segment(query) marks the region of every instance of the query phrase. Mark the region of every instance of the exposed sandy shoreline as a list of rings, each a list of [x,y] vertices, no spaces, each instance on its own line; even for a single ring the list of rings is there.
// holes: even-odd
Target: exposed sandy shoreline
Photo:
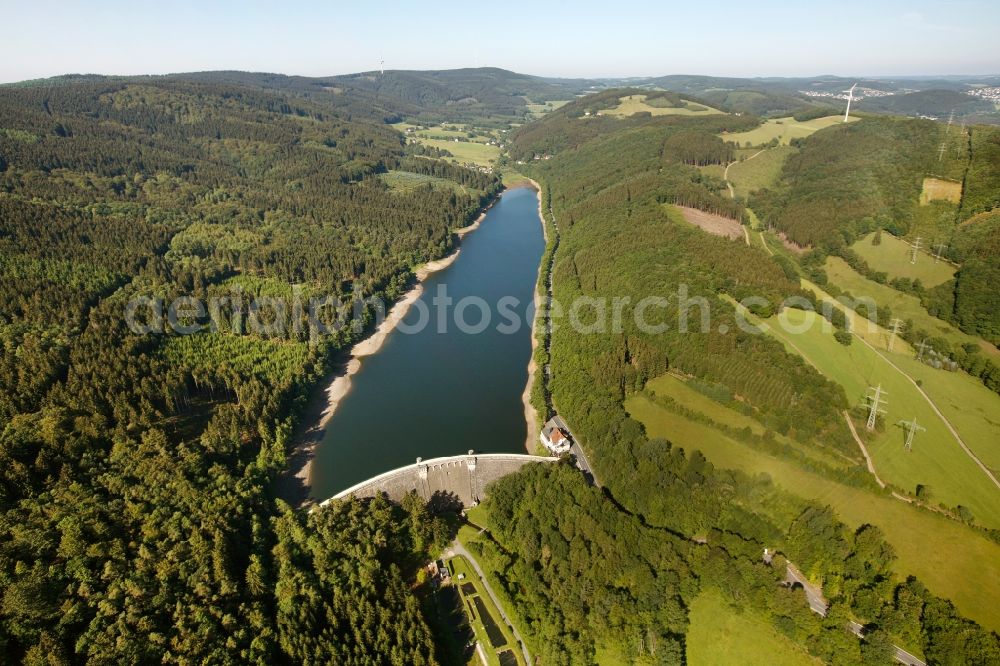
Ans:
[[[374,354],[381,348],[388,336],[405,316],[412,305],[423,294],[423,283],[429,275],[447,268],[458,258],[461,248],[460,242],[452,253],[440,259],[428,262],[415,271],[416,283],[400,299],[395,302],[385,318],[368,337],[355,344],[351,350],[346,364],[331,371],[323,381],[326,386],[325,390],[316,394],[302,415],[296,444],[288,458],[288,471],[278,485],[278,495],[293,504],[307,504],[311,478],[312,464],[316,448],[323,439],[326,427],[340,403],[350,390],[353,376],[361,369],[361,358]],[[477,229],[489,210],[499,199],[499,195],[485,208],[473,223],[454,232],[460,238]]]
[[[534,307],[536,315],[532,321],[531,336],[531,355],[528,366],[528,374],[527,383],[522,395],[522,399],[527,427],[527,434],[525,444],[526,451],[530,454],[534,454],[538,441],[538,436],[540,429],[538,414],[531,402],[531,396],[537,365],[534,354],[538,345],[537,330],[539,317],[537,316],[538,310],[542,302],[542,296],[539,291],[538,278],[541,271],[541,262],[535,274]],[[532,179],[527,179],[530,187],[536,191],[536,197],[538,201],[538,213],[543,233],[543,238],[547,248],[548,237],[542,210],[542,190],[539,184]]]

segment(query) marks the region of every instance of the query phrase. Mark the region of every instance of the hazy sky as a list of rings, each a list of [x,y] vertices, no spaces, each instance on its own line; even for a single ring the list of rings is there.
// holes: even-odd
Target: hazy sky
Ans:
[[[951,2],[920,0],[823,0],[699,0],[644,2],[583,0],[552,3],[505,0],[493,3],[413,1],[237,2],[200,0],[144,1],[0,0],[0,83],[67,73],[137,74],[232,69],[307,75],[326,75],[375,69],[384,57],[386,69],[436,69],[490,65],[526,73],[555,76],[639,76],[685,73],[738,76],[964,74],[1000,74],[1000,2],[974,0]]]

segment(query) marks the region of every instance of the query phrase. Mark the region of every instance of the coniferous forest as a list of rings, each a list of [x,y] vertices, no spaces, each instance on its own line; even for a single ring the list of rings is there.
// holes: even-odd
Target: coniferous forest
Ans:
[[[89,81],[0,89],[0,506],[0,649],[5,663],[368,663],[384,650],[386,663],[429,663],[435,659],[427,625],[408,587],[414,557],[431,545],[432,518],[416,510],[406,522],[392,506],[348,507],[306,521],[276,504],[271,483],[283,469],[293,418],[337,351],[358,334],[349,326],[312,344],[305,329],[182,336],[133,334],[124,326],[123,311],[133,295],[273,295],[298,284],[306,294],[394,298],[410,278],[412,267],[450,251],[453,229],[466,225],[499,187],[492,176],[406,154],[401,135],[381,123],[307,98],[197,79],[185,80]],[[378,178],[390,168],[452,179],[464,193],[428,188],[396,193]],[[363,552],[369,569],[332,560]]]

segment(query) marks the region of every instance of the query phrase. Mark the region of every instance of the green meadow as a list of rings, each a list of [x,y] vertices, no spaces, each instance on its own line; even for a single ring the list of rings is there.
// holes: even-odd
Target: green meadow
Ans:
[[[687,660],[689,664],[721,666],[738,663],[750,666],[795,666],[823,663],[807,653],[803,647],[777,631],[772,624],[754,613],[752,609],[735,608],[728,603],[719,592],[713,589],[704,591],[695,598],[689,609],[690,628],[686,638]]]
[[[807,121],[797,121],[790,117],[766,120],[759,127],[745,132],[731,133],[724,133],[720,135],[724,140],[736,142],[741,146],[749,145],[754,146],[761,146],[777,139],[780,145],[788,145],[793,138],[804,138],[822,129],[838,124],[843,121],[843,116],[837,116],[828,116]],[[849,122],[856,122],[858,118],[851,118]]]
[[[780,146],[761,151],[751,158],[736,162],[729,166],[728,177],[734,188],[736,195],[745,198],[754,191],[774,185],[788,156],[796,152],[796,148],[789,146]]]
[[[855,271],[842,258],[830,256],[824,265],[829,281],[858,298],[868,297],[874,300],[877,306],[889,306],[894,316],[906,320],[911,320],[916,328],[923,330],[933,336],[940,336],[954,345],[977,344],[986,355],[997,357],[1000,353],[996,347],[979,338],[965,333],[948,323],[929,314],[916,296],[901,292],[888,286],[870,280]]]
[[[701,116],[724,113],[719,110],[705,105],[688,102],[683,106],[673,107],[648,104],[646,95],[628,95],[622,97],[618,106],[604,111],[602,113],[615,116],[626,117],[636,113],[645,112],[655,116],[664,115],[697,115]]]
[[[864,405],[868,388],[880,384],[886,393],[886,414],[880,426],[873,432],[861,431],[879,476],[885,481],[914,494],[918,485],[930,487],[932,501],[951,507],[962,505],[971,510],[978,523],[991,527],[1000,527],[1000,490],[962,449],[943,421],[930,408],[926,400],[912,383],[868,346],[858,342],[845,346],[837,342],[831,333],[823,330],[822,318],[814,313],[786,308],[781,314],[763,321],[767,332],[783,342],[791,353],[800,354],[823,374],[843,387],[852,405]],[[911,450],[904,449],[905,429],[898,422],[915,418],[927,431],[917,433]],[[985,442],[969,443],[974,432],[960,433],[973,451],[989,445]]]
[[[453,157],[447,159],[451,161],[461,163],[472,163],[482,166],[490,166],[499,156],[500,150],[497,146],[473,141],[461,141],[440,139],[418,138],[419,142],[427,146],[449,151]]]
[[[669,374],[648,380],[645,388],[657,396],[664,396],[688,408],[709,417],[713,422],[736,429],[748,428],[754,434],[763,436],[767,429],[757,420],[725,405],[692,388],[688,382],[673,375]],[[824,465],[836,468],[861,463],[860,454],[855,460],[847,459],[840,452],[824,450],[821,443],[802,444],[779,433],[771,433],[777,443],[789,446],[801,452],[804,456]]]
[[[490,138],[480,136],[468,137],[472,128],[464,125],[450,124],[426,127],[403,122],[393,124],[392,127],[405,134],[408,139],[426,146],[449,151],[453,156],[450,161],[460,163],[473,163],[480,166],[491,166],[499,156],[500,148],[496,145],[488,144]],[[493,139],[500,139],[500,133],[493,131],[489,133]]]
[[[528,103],[527,108],[530,119],[534,120],[540,118],[548,113],[558,109],[571,101],[572,100],[561,100],[557,101],[548,101],[544,103]]]
[[[1000,396],[983,385],[981,381],[961,371],[950,371],[934,368],[918,360],[914,349],[906,342],[897,337],[891,353],[887,350],[889,332],[837,304],[852,321],[852,330],[884,353],[901,370],[921,384],[922,389],[958,431],[965,442],[988,467],[996,473],[1000,472]],[[812,291],[824,301],[834,301],[827,293],[806,280],[802,280],[803,287]]]
[[[909,243],[883,231],[880,245],[873,245],[872,240],[876,234],[869,234],[852,245],[852,249],[865,260],[873,270],[887,273],[890,278],[899,278],[918,279],[928,288],[936,286],[954,278],[957,269],[944,260],[938,261],[924,252],[918,252],[915,263],[911,263],[911,247]],[[932,251],[930,239],[923,239],[924,249]]]

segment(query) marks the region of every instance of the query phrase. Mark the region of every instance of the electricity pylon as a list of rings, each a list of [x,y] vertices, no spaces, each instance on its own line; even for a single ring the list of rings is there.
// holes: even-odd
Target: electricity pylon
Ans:
[[[882,390],[880,383],[877,387],[870,387],[869,390],[875,392],[867,396],[870,410],[866,426],[869,431],[875,428],[876,421],[878,414],[884,414],[885,410],[882,406],[886,402],[882,397],[887,394]]]
[[[915,416],[911,421],[902,420],[897,423],[907,429],[907,435],[905,441],[904,447],[906,451],[912,451],[912,444],[916,430],[926,432],[927,429],[917,424]]]
[[[947,246],[945,243],[940,243],[935,246],[936,251],[935,256],[935,264],[941,259],[941,255],[943,251]]]
[[[925,352],[930,346],[926,342],[926,338],[918,344],[914,346],[920,350],[917,356],[917,360],[921,360]]]
[[[922,237],[918,236],[911,245],[910,259],[910,263],[915,264],[917,256],[917,253],[921,247],[922,241]]]
[[[895,318],[890,323],[892,327],[891,329],[887,347],[887,351],[892,352],[894,341],[904,324],[902,320]]]

